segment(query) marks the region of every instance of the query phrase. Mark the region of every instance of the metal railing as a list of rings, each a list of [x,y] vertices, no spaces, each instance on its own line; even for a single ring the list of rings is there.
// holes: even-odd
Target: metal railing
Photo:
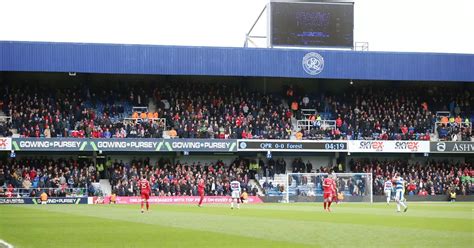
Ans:
[[[437,120],[441,120],[442,117],[446,117],[449,118],[450,116],[450,112],[448,111],[437,111],[436,114],[436,118]]]
[[[315,127],[322,129],[335,129],[336,127],[336,121],[334,120],[297,120],[297,128],[302,129],[310,130],[312,128],[317,128]]]
[[[369,51],[369,42],[355,42],[354,50],[357,51]]]
[[[124,124],[139,123],[146,121],[152,121],[158,123],[162,123],[163,125],[164,130],[167,130],[166,121],[166,119],[164,118],[143,118],[145,119],[139,118],[124,118],[122,123]]]
[[[143,112],[148,112],[148,107],[142,106],[133,106],[132,108],[132,112],[142,113]]]
[[[316,115],[317,113],[316,109],[301,109],[301,112],[304,117],[313,116],[311,115]]]
[[[130,122],[134,122],[138,121],[136,122],[148,121],[153,120],[151,121],[161,122],[165,124],[166,124],[166,119],[164,118],[136,118],[126,117],[128,118],[124,118],[123,120],[130,123]]]

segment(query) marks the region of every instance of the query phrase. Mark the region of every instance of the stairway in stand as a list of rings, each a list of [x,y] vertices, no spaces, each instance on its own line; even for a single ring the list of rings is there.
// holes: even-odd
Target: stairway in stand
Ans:
[[[99,184],[100,182],[100,188],[102,191],[104,195],[104,196],[111,195],[112,189],[110,182],[108,179],[100,179]]]

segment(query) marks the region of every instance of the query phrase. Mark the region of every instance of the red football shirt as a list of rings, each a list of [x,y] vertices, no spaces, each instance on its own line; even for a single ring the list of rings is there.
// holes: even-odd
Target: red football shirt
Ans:
[[[198,191],[200,192],[204,192],[205,184],[202,182],[198,184]]]
[[[323,189],[324,193],[332,193],[333,191],[333,180],[330,178],[325,178],[323,182]]]
[[[145,179],[141,179],[143,180],[140,180],[139,184],[141,192],[142,193],[149,193],[150,191],[150,186],[149,182]]]

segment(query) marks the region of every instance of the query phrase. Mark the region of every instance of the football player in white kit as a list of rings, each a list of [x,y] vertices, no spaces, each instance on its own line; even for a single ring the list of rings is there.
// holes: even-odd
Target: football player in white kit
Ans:
[[[390,177],[387,177],[385,182],[384,183],[384,193],[387,198],[386,199],[387,205],[389,204],[392,192],[393,187],[393,183],[392,182],[389,178]]]
[[[405,182],[403,178],[397,173],[396,172],[394,180],[396,191],[395,200],[397,203],[397,212],[400,212],[400,206],[401,204],[404,208],[404,212],[406,212],[408,208],[406,204],[404,202],[404,194]]]
[[[231,209],[235,208],[234,207],[234,202],[236,202],[238,210],[240,207],[240,203],[241,189],[240,182],[235,180],[234,180],[230,182],[231,195],[232,199],[231,204]]]

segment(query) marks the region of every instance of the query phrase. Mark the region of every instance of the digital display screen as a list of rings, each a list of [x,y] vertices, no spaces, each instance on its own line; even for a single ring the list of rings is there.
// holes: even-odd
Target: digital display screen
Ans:
[[[344,142],[331,142],[319,141],[309,142],[287,141],[279,141],[269,140],[263,141],[255,140],[238,140],[238,149],[241,151],[296,151],[303,152],[326,151],[343,151],[347,150],[347,144]]]
[[[353,47],[354,6],[353,3],[295,3],[274,2],[270,3],[271,21],[270,33],[272,46],[302,46],[325,47]]]

